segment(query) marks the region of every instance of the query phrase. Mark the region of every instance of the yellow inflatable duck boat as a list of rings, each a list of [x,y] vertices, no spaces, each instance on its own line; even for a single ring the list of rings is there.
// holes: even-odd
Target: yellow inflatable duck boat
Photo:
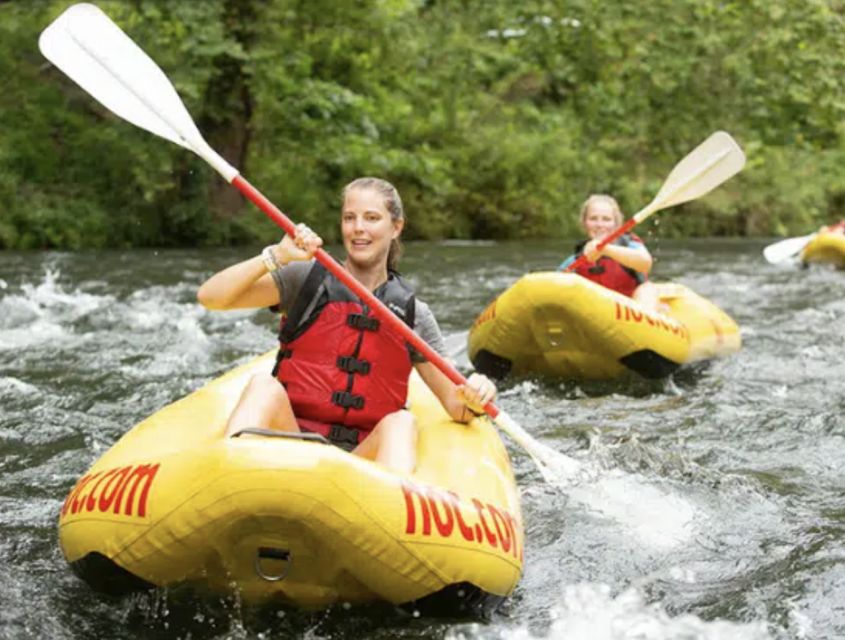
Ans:
[[[648,313],[634,300],[574,274],[555,272],[539,272],[525,275],[492,302],[476,319],[468,334],[468,354],[477,371],[499,378],[509,375],[539,374],[577,380],[603,380],[617,378],[629,370],[647,378],[661,378],[671,374],[684,364],[734,353],[741,348],[739,327],[727,314],[683,285],[672,283],[656,283],[661,301],[669,309],[664,313]]]
[[[309,608],[345,603],[384,601],[434,613],[484,615],[513,591],[522,573],[524,538],[519,496],[506,450],[486,416],[466,425],[452,422],[425,384],[413,374],[408,397],[420,429],[418,465],[413,475],[397,476],[376,464],[333,447],[314,434],[289,436],[256,428],[224,439],[224,426],[251,373],[273,366],[272,352],[225,375],[140,422],[99,459],[71,490],[60,513],[59,532],[60,547],[74,571],[98,591],[115,594],[188,583],[219,593],[237,592],[245,602],[275,602]]]

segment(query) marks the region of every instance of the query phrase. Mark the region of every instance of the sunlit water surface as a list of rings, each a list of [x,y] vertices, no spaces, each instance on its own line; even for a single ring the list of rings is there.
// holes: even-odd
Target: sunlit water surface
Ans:
[[[247,608],[235,600],[210,600],[176,590],[114,601],[97,596],[71,573],[58,550],[56,526],[60,504],[76,480],[124,432],[147,415],[274,345],[275,318],[267,311],[208,313],[195,303],[195,288],[212,271],[250,254],[249,250],[0,254],[0,638],[425,638],[478,639],[839,638],[845,636],[845,471],[845,357],[845,274],[822,268],[803,270],[768,266],[761,257],[762,241],[652,242],[658,279],[675,279],[714,301],[741,323],[744,347],[738,355],[678,373],[668,384],[637,380],[585,385],[542,379],[512,380],[501,386],[500,404],[539,440],[603,472],[602,477],[564,494],[545,486],[532,463],[508,442],[522,493],[527,540],[525,573],[513,597],[488,623],[428,620],[380,606],[309,613]],[[477,312],[525,271],[555,267],[570,243],[420,243],[410,246],[402,268],[439,318],[453,355],[466,370],[465,332]]]

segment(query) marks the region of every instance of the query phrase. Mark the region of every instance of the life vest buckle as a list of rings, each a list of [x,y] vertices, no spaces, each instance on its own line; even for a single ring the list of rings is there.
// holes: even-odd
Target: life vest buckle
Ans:
[[[327,437],[331,443],[345,450],[350,451],[358,445],[359,441],[359,431],[353,428],[350,428],[343,425],[335,424],[331,424]]]
[[[364,408],[364,397],[360,395],[356,395],[345,391],[336,391],[332,393],[331,402],[346,409],[351,408],[357,409],[359,410]]]
[[[337,365],[339,369],[351,374],[368,374],[370,370],[370,362],[365,360],[360,360],[350,356],[341,356],[337,358]]]
[[[349,314],[347,317],[347,325],[360,330],[364,330],[375,331],[379,328],[380,322],[377,318],[367,316],[363,314]]]

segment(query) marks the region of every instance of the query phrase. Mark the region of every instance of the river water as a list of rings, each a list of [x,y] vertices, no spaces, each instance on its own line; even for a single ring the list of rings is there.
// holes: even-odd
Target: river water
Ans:
[[[762,261],[763,241],[652,241],[657,278],[679,281],[723,307],[742,326],[743,350],[734,356],[680,372],[669,382],[624,381],[588,385],[530,378],[503,383],[499,403],[538,440],[603,472],[565,493],[549,488],[517,446],[508,444],[522,491],[526,538],[526,570],[514,597],[488,622],[426,620],[380,606],[313,612],[250,610],[231,600],[213,601],[177,591],[114,601],[95,595],[69,571],[57,546],[57,515],[66,493],[94,460],[137,421],[273,345],[275,320],[267,311],[208,313],[193,301],[197,285],[212,271],[251,254],[249,250],[100,252],[96,253],[0,253],[0,638],[432,638],[469,639],[842,638],[845,634],[845,417],[845,353],[845,274],[827,269],[775,268]],[[410,245],[402,268],[436,313],[454,356],[466,369],[465,332],[475,315],[498,293],[527,271],[555,267],[570,243],[423,243]]]

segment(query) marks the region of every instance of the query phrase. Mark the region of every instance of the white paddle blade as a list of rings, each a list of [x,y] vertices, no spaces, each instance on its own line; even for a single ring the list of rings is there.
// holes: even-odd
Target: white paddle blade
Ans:
[[[637,215],[639,223],[653,212],[701,197],[739,172],[745,164],[745,155],[735,140],[727,132],[717,131],[709,137],[679,162],[672,171],[651,203]]]
[[[44,56],[99,102],[115,114],[137,126],[195,152],[231,181],[239,173],[211,149],[201,135],[169,79],[150,57],[95,5],[81,3],[70,7],[43,31],[39,39],[39,46]]]
[[[763,251],[764,258],[771,264],[779,264],[795,260],[797,259],[800,253],[809,242],[814,238],[816,233],[801,237],[789,238],[772,244],[765,247]]]
[[[581,465],[575,460],[538,442],[533,438],[517,423],[504,412],[500,411],[495,420],[496,425],[528,453],[540,471],[544,479],[551,484],[559,486],[566,486],[581,478],[583,470]]]

